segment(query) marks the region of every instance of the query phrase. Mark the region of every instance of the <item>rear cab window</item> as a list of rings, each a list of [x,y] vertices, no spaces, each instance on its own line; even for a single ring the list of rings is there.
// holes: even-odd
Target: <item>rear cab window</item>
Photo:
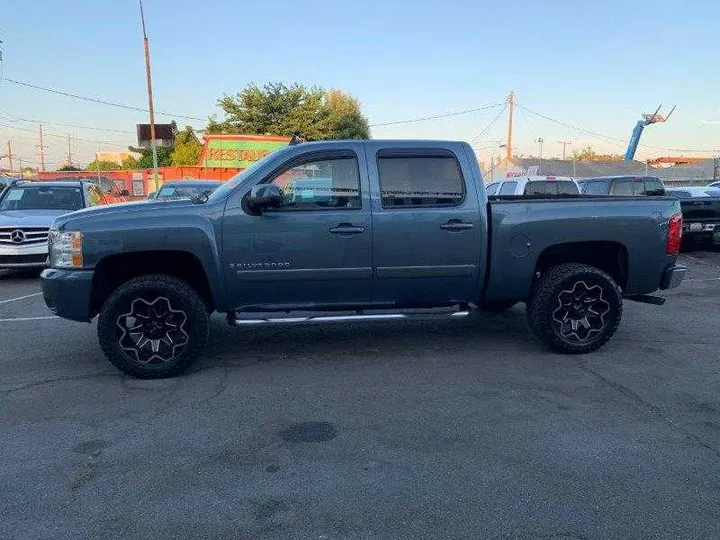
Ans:
[[[575,195],[579,194],[579,190],[576,184],[573,182],[565,180],[533,180],[535,181],[530,181],[525,185],[524,195]]]
[[[612,194],[620,196],[631,196],[635,195],[635,180],[620,180],[613,183],[612,188]]]
[[[466,193],[465,184],[460,165],[452,152],[448,151],[426,150],[419,148],[406,151],[384,150],[378,153],[377,162],[382,208],[441,207],[458,206],[463,203]]]
[[[514,195],[517,187],[517,181],[509,181],[503,183],[501,189],[500,187],[499,195]]]
[[[593,181],[587,181],[583,189],[583,194],[596,195],[606,195],[608,192],[608,182],[604,180],[595,180]]]
[[[496,194],[500,184],[499,182],[494,182],[492,183],[487,185],[486,187],[486,191],[487,195],[492,196]]]
[[[644,183],[644,194],[650,196],[661,196],[665,194],[665,189],[663,183],[659,179],[651,178],[647,178]]]

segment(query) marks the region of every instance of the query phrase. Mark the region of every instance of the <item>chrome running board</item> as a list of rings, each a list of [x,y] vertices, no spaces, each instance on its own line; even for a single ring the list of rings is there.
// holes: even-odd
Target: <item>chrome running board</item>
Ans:
[[[364,314],[342,315],[325,315],[294,317],[238,318],[237,313],[232,313],[228,314],[228,323],[234,326],[246,326],[277,325],[311,323],[337,323],[363,321],[371,321],[401,319],[425,319],[429,318],[436,319],[440,317],[464,317],[469,315],[471,311],[465,310],[451,312],[438,315],[429,313],[386,313]]]

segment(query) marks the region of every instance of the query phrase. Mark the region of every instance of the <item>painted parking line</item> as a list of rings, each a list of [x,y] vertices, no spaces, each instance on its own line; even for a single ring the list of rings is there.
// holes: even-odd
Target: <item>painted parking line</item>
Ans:
[[[40,317],[35,317],[13,318],[1,318],[0,323],[13,322],[21,322],[34,321],[45,320],[60,319],[56,316],[38,316]]]
[[[696,282],[715,281],[720,281],[720,277],[715,277],[717,278],[693,278],[685,279],[684,281]]]
[[[42,292],[32,294],[23,296],[4,300],[0,300],[0,304],[4,304],[22,300],[29,298],[36,297],[42,295]]]

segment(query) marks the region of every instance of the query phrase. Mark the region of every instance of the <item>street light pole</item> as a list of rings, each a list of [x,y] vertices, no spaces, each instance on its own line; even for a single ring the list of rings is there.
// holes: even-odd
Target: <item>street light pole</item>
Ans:
[[[151,69],[149,43],[146,30],[142,0],[139,0],[140,11],[143,34],[147,84],[147,88],[149,107],[150,135],[150,142],[152,154],[153,166],[153,180],[155,193],[158,191],[158,166],[157,151],[155,143],[156,134],[155,131],[154,108],[152,90]]]

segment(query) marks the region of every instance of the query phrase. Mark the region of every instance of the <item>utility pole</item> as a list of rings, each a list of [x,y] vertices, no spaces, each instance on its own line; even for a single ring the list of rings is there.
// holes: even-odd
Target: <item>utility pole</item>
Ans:
[[[43,144],[43,135],[42,124],[39,124],[39,145],[35,146],[39,149],[40,165],[40,170],[44,172],[45,170],[45,155],[44,151],[47,146]]]
[[[13,157],[11,141],[9,140],[7,143],[7,154],[2,155],[1,154],[0,159],[5,158],[7,157],[9,161],[9,169],[11,174],[13,170]]]
[[[68,132],[67,137],[67,163],[68,167],[72,167],[72,159],[71,142],[70,135]]]
[[[23,173],[22,162],[22,158],[19,157],[18,160],[19,158],[20,177],[21,181],[23,178]]]
[[[572,144],[572,142],[568,141],[558,141],[558,143],[563,145],[562,156],[562,160],[565,160],[566,158],[566,150],[567,146]]]
[[[508,132],[506,144],[506,160],[509,162],[512,158],[512,136],[513,128],[514,112],[515,96],[513,91],[511,91],[507,99],[507,103],[509,108],[509,113]]]
[[[140,11],[143,34],[147,84],[147,88],[149,107],[150,135],[151,140],[150,143],[152,152],[153,166],[153,176],[154,188],[157,193],[158,190],[158,169],[157,150],[155,144],[155,139],[156,135],[155,131],[154,110],[152,91],[151,68],[150,57],[149,40],[147,35],[142,0],[139,0]]]
[[[541,138],[538,138],[536,142],[538,142],[539,146],[539,159],[542,160],[543,154],[543,147],[544,139],[540,137]]]

